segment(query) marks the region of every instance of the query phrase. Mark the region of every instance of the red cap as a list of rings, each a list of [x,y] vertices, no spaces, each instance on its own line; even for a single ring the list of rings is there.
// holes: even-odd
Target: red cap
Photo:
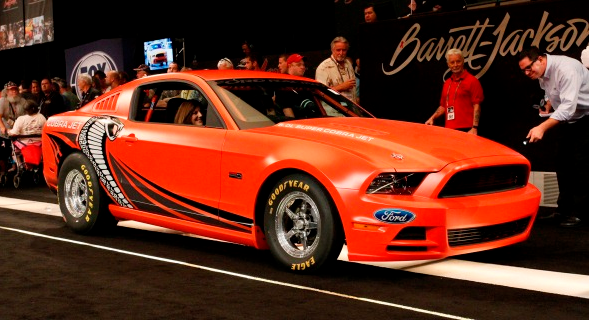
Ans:
[[[306,60],[306,58],[298,54],[291,54],[287,59],[287,65],[289,65],[293,63],[298,63],[298,62]]]

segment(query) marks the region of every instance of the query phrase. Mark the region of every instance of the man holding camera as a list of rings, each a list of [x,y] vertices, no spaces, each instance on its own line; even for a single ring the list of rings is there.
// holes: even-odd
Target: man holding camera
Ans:
[[[530,130],[526,138],[532,143],[536,142],[542,139],[546,131],[558,126],[558,144],[556,162],[556,169],[559,191],[558,209],[563,216],[561,226],[570,227],[579,225],[582,220],[589,221],[589,95],[589,71],[577,60],[566,56],[541,53],[537,47],[532,47],[521,52],[519,56],[519,67],[526,76],[533,80],[539,79],[540,86],[548,97],[554,111],[545,121]],[[550,112],[550,108],[540,112]]]

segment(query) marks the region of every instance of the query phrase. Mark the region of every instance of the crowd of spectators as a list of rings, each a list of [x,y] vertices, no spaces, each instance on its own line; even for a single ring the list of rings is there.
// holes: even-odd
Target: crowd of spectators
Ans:
[[[129,74],[121,70],[111,70],[106,72],[99,70],[90,75],[81,73],[76,80],[76,89],[72,88],[66,80],[57,77],[31,81],[21,80],[16,92],[14,83],[10,82],[5,86],[0,99],[0,111],[4,119],[0,123],[0,133],[5,134],[19,115],[25,114],[23,107],[12,108],[15,99],[24,101],[31,100],[39,105],[40,112],[46,119],[53,115],[64,111],[75,110],[83,106],[97,97],[129,81]],[[220,70],[238,69],[282,73],[305,77],[311,77],[335,90],[355,102],[360,103],[360,60],[348,56],[350,44],[346,38],[337,35],[330,45],[331,55],[320,62],[315,69],[310,68],[306,57],[296,52],[280,54],[275,61],[262,56],[250,42],[244,41],[240,44],[244,56],[235,62],[225,56],[216,63],[216,68]],[[406,11],[401,11],[396,18],[404,18],[420,14],[461,10],[465,8],[463,1],[447,0],[406,0]],[[370,24],[379,21],[379,7],[372,3],[368,3],[363,6],[364,23]],[[144,63],[134,69],[137,79],[150,75],[150,68]],[[194,69],[185,66],[180,70],[179,65],[173,61],[166,72],[176,72]],[[468,130],[476,129],[477,120],[473,125],[468,126]],[[588,64],[589,62],[589,52],[585,53]],[[174,97],[181,93],[169,93]],[[11,104],[7,102],[9,98],[14,100]],[[185,92],[185,96],[191,93]]]

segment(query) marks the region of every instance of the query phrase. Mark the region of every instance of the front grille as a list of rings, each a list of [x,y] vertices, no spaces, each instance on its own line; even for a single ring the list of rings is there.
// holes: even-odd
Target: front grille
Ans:
[[[496,225],[477,228],[473,228],[448,230],[448,239],[450,247],[454,247],[475,244],[488,242],[503,239],[523,233],[527,228],[532,218],[529,217],[511,222]]]
[[[451,177],[438,196],[440,198],[459,197],[464,196],[484,194],[511,190],[527,186],[529,173],[527,165],[512,165],[510,166],[501,166],[480,168],[462,171],[457,173]]]

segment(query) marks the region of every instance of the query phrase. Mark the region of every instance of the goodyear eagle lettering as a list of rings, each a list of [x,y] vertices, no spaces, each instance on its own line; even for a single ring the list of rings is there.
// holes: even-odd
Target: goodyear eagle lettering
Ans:
[[[315,264],[315,262],[314,257],[311,257],[310,259],[302,263],[296,264],[292,264],[291,266],[291,270],[300,270],[302,271],[311,266]]]
[[[299,188],[305,191],[306,192],[310,189],[309,185],[303,182],[296,180],[288,180],[274,189],[273,193],[270,196],[268,200],[268,205],[272,206],[274,201],[279,194],[287,188]]]

